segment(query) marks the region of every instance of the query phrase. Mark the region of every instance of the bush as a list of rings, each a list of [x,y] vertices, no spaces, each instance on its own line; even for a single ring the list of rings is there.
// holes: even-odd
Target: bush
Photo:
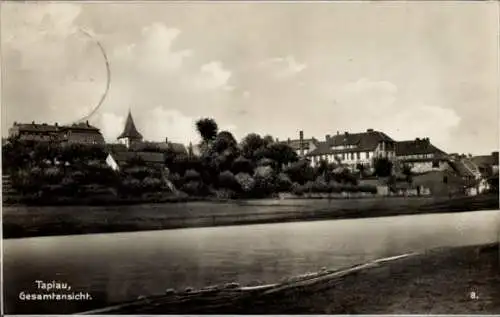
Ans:
[[[260,166],[256,168],[254,173],[254,177],[258,177],[266,179],[268,179],[272,177],[274,171],[272,167],[270,166]]]
[[[235,178],[239,185],[242,191],[247,193],[252,192],[255,186],[255,181],[253,177],[246,173],[238,173],[235,177]]]
[[[233,174],[229,171],[225,171],[220,174],[219,175],[218,180],[218,184],[220,188],[224,188],[229,189],[236,191],[238,191],[241,189],[238,182]]]
[[[302,196],[304,192],[303,186],[297,183],[293,183],[292,187],[291,185],[291,190],[292,194],[300,196]]]
[[[160,189],[162,185],[162,181],[159,179],[157,178],[147,177],[142,181],[142,185],[144,189],[149,190],[158,190]]]
[[[233,162],[231,170],[235,175],[241,173],[247,173],[249,174],[253,172],[253,166],[252,162],[248,159],[243,157],[239,157]]]
[[[312,192],[319,193],[324,193],[328,192],[328,184],[323,180],[319,178],[314,182],[312,182],[311,189]]]
[[[194,181],[200,181],[201,178],[200,173],[192,169],[186,171],[183,178],[185,183],[189,182]]]
[[[281,173],[277,175],[276,186],[278,191],[285,192],[291,190],[293,184],[288,175],[284,173]]]
[[[197,196],[205,195],[206,191],[205,187],[202,182],[196,181],[190,181],[186,183],[181,187],[181,191],[182,191],[190,195]]]

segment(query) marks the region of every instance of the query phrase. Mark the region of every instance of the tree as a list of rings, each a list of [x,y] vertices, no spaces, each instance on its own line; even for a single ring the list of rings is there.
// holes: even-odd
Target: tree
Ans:
[[[236,151],[237,147],[237,142],[233,135],[230,132],[226,131],[221,131],[216,137],[213,143],[213,150],[217,153],[222,153],[227,150]]]
[[[413,173],[410,166],[408,164],[404,164],[402,168],[402,173],[406,176],[406,180],[410,185],[413,181]]]
[[[374,160],[374,175],[375,175],[379,177],[387,177],[391,175],[392,173],[393,164],[389,159],[385,158],[377,158],[375,159]]]
[[[217,136],[218,130],[218,126],[216,122],[212,119],[210,118],[204,118],[197,121],[196,124],[197,131],[198,131],[203,141],[207,144],[211,143]]]
[[[282,167],[294,162],[298,162],[298,156],[294,150],[289,145],[281,143],[273,143],[268,145],[263,153],[264,157],[274,160],[277,164],[277,169],[281,171]]]
[[[251,133],[246,136],[245,136],[241,142],[241,146],[242,154],[247,158],[251,159],[255,159],[255,153],[259,150],[265,148],[266,144],[266,141],[259,135],[255,133]]]

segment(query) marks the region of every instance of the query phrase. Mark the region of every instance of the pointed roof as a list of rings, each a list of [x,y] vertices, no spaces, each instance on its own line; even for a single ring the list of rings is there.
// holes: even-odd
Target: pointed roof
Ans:
[[[132,139],[140,139],[144,138],[142,136],[137,130],[131,114],[131,113],[130,109],[128,115],[125,125],[124,130],[120,135],[118,138],[119,139],[127,138]]]

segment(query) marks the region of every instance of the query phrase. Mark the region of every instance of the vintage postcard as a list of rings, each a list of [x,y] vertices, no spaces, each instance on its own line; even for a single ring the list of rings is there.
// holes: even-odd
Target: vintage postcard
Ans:
[[[104,315],[233,314],[500,314],[499,117],[499,3],[495,1],[342,2],[178,1],[90,2],[2,1],[0,5],[2,170],[2,313],[7,315],[92,314]]]

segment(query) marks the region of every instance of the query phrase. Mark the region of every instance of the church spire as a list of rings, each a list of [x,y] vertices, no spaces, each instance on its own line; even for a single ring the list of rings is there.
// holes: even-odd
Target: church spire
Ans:
[[[130,141],[139,141],[143,139],[142,135],[138,132],[133,119],[130,108],[129,111],[126,121],[125,126],[123,131],[118,138],[118,140],[121,139],[127,139]]]

